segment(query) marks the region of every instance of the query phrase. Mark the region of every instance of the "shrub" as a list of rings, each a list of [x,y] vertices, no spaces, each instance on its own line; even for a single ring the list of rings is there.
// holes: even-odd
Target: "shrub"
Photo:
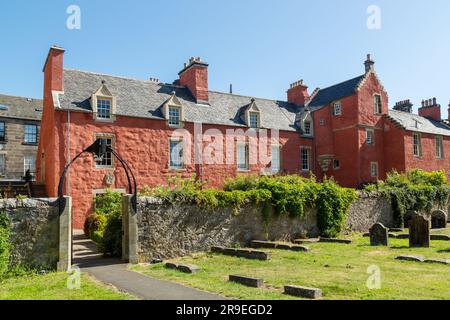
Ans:
[[[450,187],[448,184],[445,172],[441,171],[427,172],[417,169],[404,174],[401,174],[395,171],[388,174],[387,178],[385,182],[380,182],[374,186],[366,187],[366,191],[377,191],[382,193],[385,197],[391,201],[392,207],[394,214],[394,219],[398,227],[404,227],[404,219],[406,212],[410,210],[417,211],[430,211],[434,204],[444,205],[450,195]]]
[[[93,233],[98,232],[102,234],[106,226],[108,218],[105,215],[94,213],[87,218],[84,225],[84,231],[85,235],[93,240]]]
[[[107,256],[121,257],[122,253],[122,194],[108,189],[105,194],[98,195],[95,199],[95,213],[88,218],[85,224],[85,232],[93,241],[97,243],[101,252]]]
[[[9,240],[10,234],[10,223],[8,218],[5,212],[0,212],[0,279],[6,275],[8,271],[10,260],[10,244]]]

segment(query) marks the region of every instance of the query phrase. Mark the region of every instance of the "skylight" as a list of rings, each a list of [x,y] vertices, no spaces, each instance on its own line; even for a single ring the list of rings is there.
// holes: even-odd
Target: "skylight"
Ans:
[[[8,106],[4,105],[5,104],[0,104],[0,110],[8,110]]]

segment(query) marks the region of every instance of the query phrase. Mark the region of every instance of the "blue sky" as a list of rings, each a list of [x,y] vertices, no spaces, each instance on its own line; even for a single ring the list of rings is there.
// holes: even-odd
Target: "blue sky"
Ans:
[[[441,104],[447,106],[450,99],[450,2],[446,0],[421,1],[391,0],[322,0],[315,1],[293,0],[188,0],[168,1],[159,0],[143,1],[63,0],[19,1],[1,1],[0,6],[0,93],[37,97],[42,97],[42,67],[49,47],[55,43],[66,48],[65,67],[145,79],[156,76],[165,82],[172,82],[190,56],[200,56],[209,63],[210,90],[227,91],[232,82],[235,93],[274,99],[285,99],[287,89],[290,83],[303,78],[312,90],[317,87],[325,87],[363,74],[363,62],[367,53],[371,53],[376,61],[376,69],[390,96],[390,105],[399,100],[410,98],[417,106],[422,99],[436,96]],[[66,28],[67,7],[74,4],[81,8],[81,30],[70,30]],[[366,22],[369,17],[366,11],[369,5],[377,5],[381,10],[381,30],[368,30]]]

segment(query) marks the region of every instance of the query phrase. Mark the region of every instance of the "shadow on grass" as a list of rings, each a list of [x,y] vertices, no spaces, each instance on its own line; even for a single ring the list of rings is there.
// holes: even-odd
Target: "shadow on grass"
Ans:
[[[446,249],[439,250],[436,252],[440,253],[450,253],[450,248]]]
[[[390,249],[399,250],[410,249],[410,247],[408,246],[393,246],[391,247],[390,248]]]

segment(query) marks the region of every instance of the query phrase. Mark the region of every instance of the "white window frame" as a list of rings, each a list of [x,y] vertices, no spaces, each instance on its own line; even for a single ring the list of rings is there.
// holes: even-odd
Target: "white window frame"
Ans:
[[[333,103],[333,116],[341,116],[342,114],[342,105],[340,101],[337,101]]]
[[[182,118],[182,108],[177,106],[168,106],[168,123],[170,127],[179,127],[181,126]],[[171,114],[172,109],[173,110],[175,110],[179,113],[178,114],[177,116]],[[179,119],[176,121],[174,120]]]
[[[260,127],[260,116],[259,112],[253,111],[249,111],[249,127],[253,129],[256,129]],[[256,117],[256,123],[254,123],[253,119],[251,118]]]
[[[444,159],[444,149],[443,140],[443,136],[437,136],[435,137],[436,147],[436,158],[440,160]]]
[[[373,95],[373,99],[374,113],[376,115],[381,115],[383,112],[383,104],[382,95],[377,93]],[[379,101],[375,100],[379,97]],[[379,104],[377,103],[379,102]]]
[[[37,124],[30,123],[26,123],[23,128],[24,132],[24,138],[23,142],[26,144],[34,145],[38,143],[39,137],[39,128]],[[31,133],[27,133],[27,128],[30,128],[33,127],[35,128],[35,132]],[[27,136],[31,136],[35,137],[35,140],[33,141],[27,141]],[[5,127],[6,129],[6,126]]]
[[[301,171],[304,172],[310,172],[311,170],[312,155],[311,150],[312,152],[311,148],[307,147],[301,147],[300,153],[301,161]],[[304,152],[305,151],[307,152],[307,156],[308,158],[306,159],[307,163],[307,168],[305,168],[304,163],[305,165]]]
[[[422,143],[421,134],[416,132],[414,132],[413,135],[413,155],[416,157],[421,157],[422,155]],[[417,136],[417,140],[416,142],[416,138]]]
[[[30,173],[34,176],[36,173],[36,155],[30,154],[26,154],[23,159],[24,167],[24,175],[25,175],[27,170],[30,170]],[[26,160],[30,160],[28,159],[31,158],[31,164],[30,162]],[[5,159],[6,161],[6,158]]]
[[[281,172],[281,146],[279,145],[272,145],[271,148],[271,173],[274,174]],[[276,162],[274,160],[274,155],[277,154],[277,158],[278,163],[276,164],[279,166],[275,166]]]
[[[7,170],[6,163],[6,154],[2,153],[1,155],[0,153],[0,159],[4,159],[0,161],[0,175],[1,177],[5,177],[6,175]],[[3,160],[3,164],[1,163]]]
[[[172,170],[184,170],[185,168],[185,144],[183,139],[181,138],[169,138],[169,169]],[[181,144],[181,150],[182,154],[180,159],[181,163],[178,165],[174,162],[172,160],[172,146],[173,142],[177,144],[177,146]]]
[[[112,152],[107,152],[106,156],[108,160],[109,157],[112,164],[108,165],[99,164],[100,160],[98,159],[94,159],[95,163],[95,168],[98,169],[110,169],[114,168],[114,158]],[[111,145],[110,143],[111,148],[113,148],[115,140],[115,139],[114,135],[108,134],[96,134],[95,137],[96,141],[98,139],[102,139],[111,140]]]
[[[375,144],[375,130],[373,129],[366,129],[366,144],[372,146],[376,145]]]
[[[308,120],[305,120],[304,125],[304,132],[305,136],[311,136],[313,135],[312,120],[311,122],[308,118]],[[309,130],[307,130],[307,124],[309,124]]]
[[[379,166],[378,162],[371,162],[370,166],[372,167],[370,167],[371,173],[371,177],[374,178],[378,178],[379,176]]]
[[[113,99],[110,97],[97,96],[97,101],[96,99],[97,106],[96,110],[97,110],[96,114],[96,118],[101,121],[107,121],[112,119],[113,105]],[[101,116],[101,112],[98,111],[101,109],[103,109],[102,101],[109,102],[109,107],[108,116]]]
[[[249,158],[250,154],[249,153],[249,143],[239,142],[236,145],[236,156],[237,170],[241,172],[248,172],[250,169]],[[245,162],[245,167],[241,167],[241,164],[243,164],[241,161],[241,152],[240,148],[241,148],[243,147],[246,149],[244,150],[245,156],[244,154],[245,158],[244,160]]]

